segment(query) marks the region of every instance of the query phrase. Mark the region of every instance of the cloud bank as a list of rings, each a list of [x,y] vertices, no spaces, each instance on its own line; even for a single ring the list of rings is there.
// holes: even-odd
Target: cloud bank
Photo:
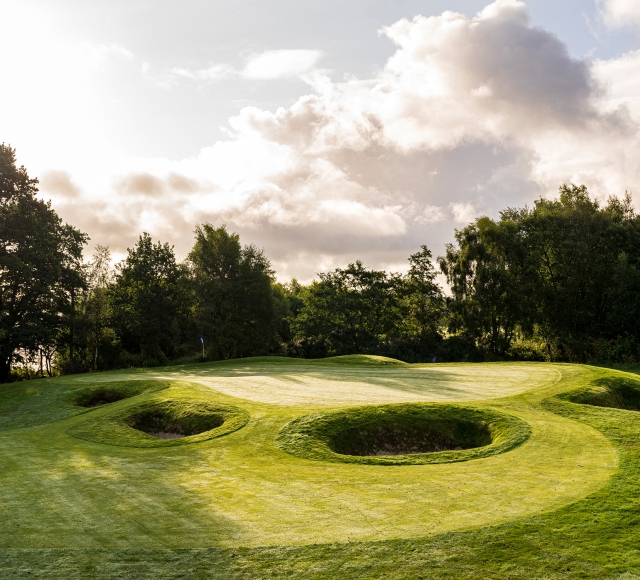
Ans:
[[[243,240],[264,247],[281,279],[295,276],[307,281],[317,272],[360,258],[371,267],[402,268],[407,256],[425,243],[439,253],[456,228],[482,214],[495,216],[501,208],[529,203],[541,195],[554,194],[561,182],[585,183],[599,197],[632,191],[640,176],[638,133],[640,112],[640,51],[615,60],[590,62],[570,57],[565,45],[550,32],[531,26],[525,4],[516,0],[497,0],[472,18],[454,12],[399,21],[379,31],[396,45],[396,51],[374,78],[335,82],[317,67],[321,54],[312,50],[270,51],[250,58],[242,72],[223,65],[199,71],[175,68],[174,75],[205,81],[240,75],[249,80],[303,77],[310,90],[292,105],[272,111],[247,106],[229,120],[229,139],[204,148],[195,159],[134,159],[123,164],[99,199],[87,197],[81,206],[72,176],[57,172],[41,182],[44,193],[53,197],[62,216],[90,233],[93,239],[121,252],[143,229],[174,245],[183,256],[191,245],[194,223],[209,221],[239,232]]]

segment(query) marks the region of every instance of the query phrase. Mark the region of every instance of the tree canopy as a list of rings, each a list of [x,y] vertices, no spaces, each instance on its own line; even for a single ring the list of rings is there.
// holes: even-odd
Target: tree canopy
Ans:
[[[25,168],[16,166],[15,151],[4,143],[0,147],[0,383],[8,380],[13,361],[24,359],[44,350],[49,357],[55,347],[57,334],[73,307],[74,296],[85,284],[82,272],[82,249],[88,238],[78,230],[62,221],[50,205],[36,198],[38,180],[29,177]]]

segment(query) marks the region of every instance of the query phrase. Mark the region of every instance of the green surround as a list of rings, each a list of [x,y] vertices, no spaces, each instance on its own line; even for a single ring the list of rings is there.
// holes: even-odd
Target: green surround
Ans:
[[[518,364],[402,365],[359,358],[319,362],[259,359],[149,370],[91,374],[0,386],[0,577],[6,578],[466,578],[605,578],[631,580],[640,574],[640,417],[627,390],[639,384],[634,374],[578,365]],[[491,424],[506,419],[512,436],[484,447],[416,455],[433,458],[453,453],[453,462],[383,465],[301,457],[281,450],[283,436],[307,421],[307,437],[320,423],[308,419],[365,416],[383,408],[446,413],[481,413]],[[187,439],[159,440],[126,426],[126,419],[138,410],[165,404],[184,410],[194,405],[210,410],[231,409],[242,426],[229,434],[184,445]],[[81,392],[104,387],[127,389],[133,396],[89,410],[73,404]],[[498,454],[455,462],[461,456],[518,441]],[[393,461],[416,458],[412,455],[356,458]],[[155,447],[137,446],[149,438]]]

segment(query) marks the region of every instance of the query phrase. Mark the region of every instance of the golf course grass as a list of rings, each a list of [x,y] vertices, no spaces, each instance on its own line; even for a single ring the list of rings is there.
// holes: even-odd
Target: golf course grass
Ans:
[[[0,578],[640,578],[640,413],[640,378],[632,373],[580,365],[516,363],[410,365],[381,357],[354,356],[312,361],[272,357],[153,369],[96,373],[0,385]]]

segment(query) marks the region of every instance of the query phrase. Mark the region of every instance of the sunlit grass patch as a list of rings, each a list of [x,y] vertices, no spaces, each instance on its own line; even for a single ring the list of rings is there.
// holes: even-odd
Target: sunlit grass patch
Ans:
[[[408,363],[393,358],[376,355],[345,355],[330,357],[322,359],[314,359],[310,362],[314,364],[323,365],[329,365],[333,364],[340,365],[354,365],[389,366],[409,366]]]

